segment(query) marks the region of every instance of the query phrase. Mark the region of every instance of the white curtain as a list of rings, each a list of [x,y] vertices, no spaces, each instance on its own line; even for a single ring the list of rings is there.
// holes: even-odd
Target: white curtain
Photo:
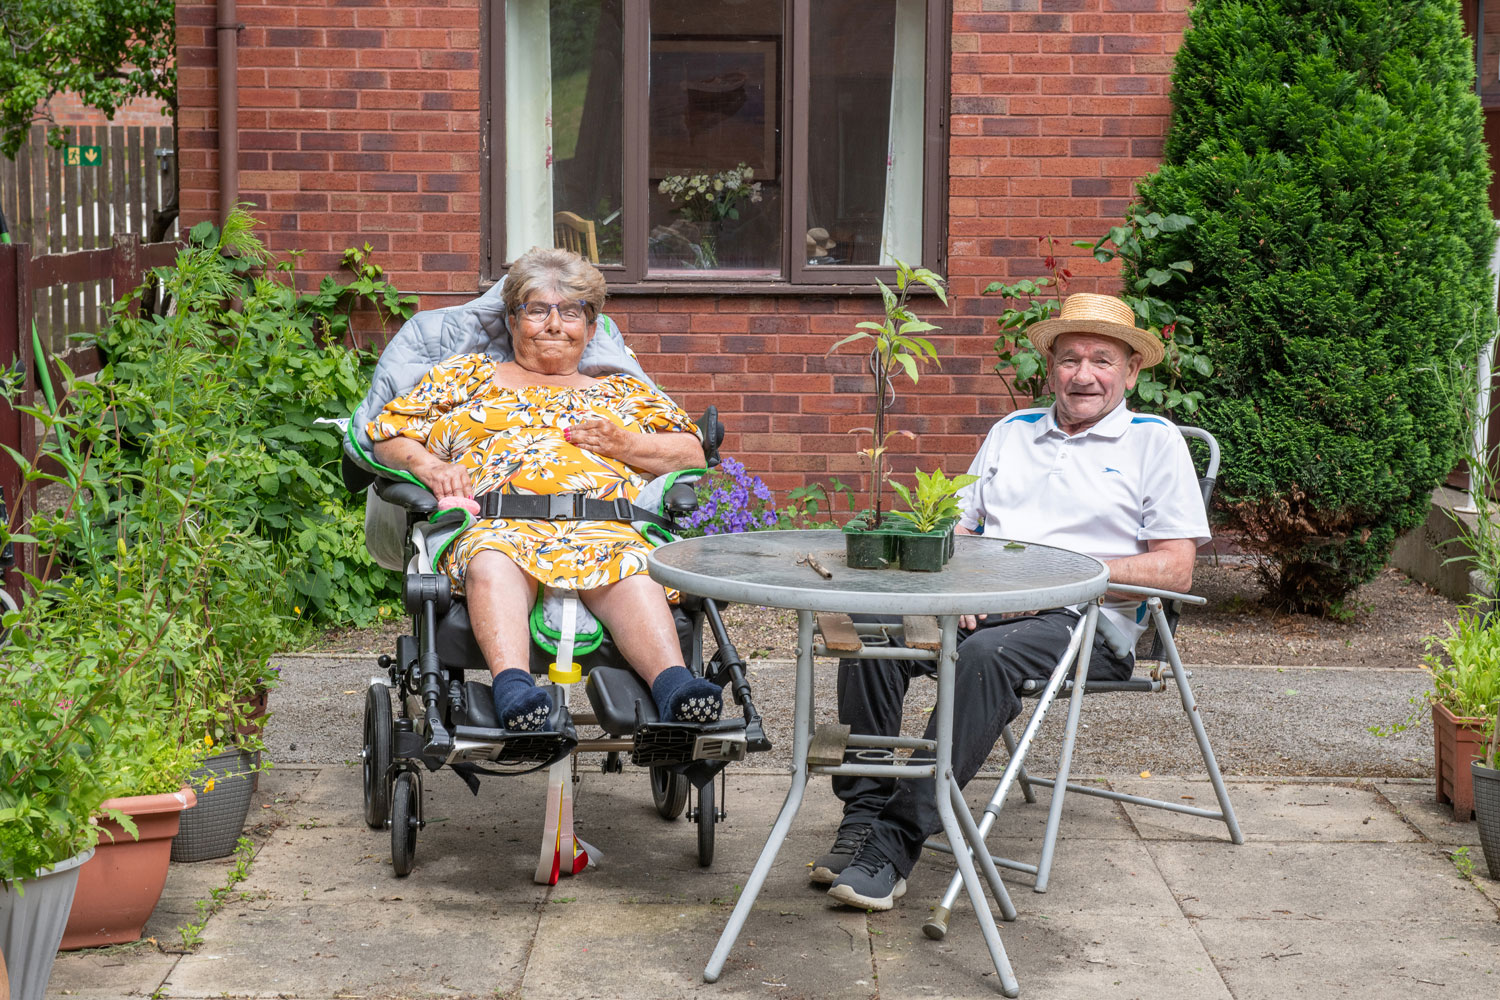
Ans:
[[[894,53],[891,90],[890,121],[880,260],[883,265],[892,265],[897,257],[913,267],[921,262],[922,234],[926,0],[896,0]]]
[[[506,261],[510,261],[534,246],[553,246],[552,95],[549,0],[510,0],[506,4],[506,37],[505,70],[506,106],[504,110],[506,146]]]

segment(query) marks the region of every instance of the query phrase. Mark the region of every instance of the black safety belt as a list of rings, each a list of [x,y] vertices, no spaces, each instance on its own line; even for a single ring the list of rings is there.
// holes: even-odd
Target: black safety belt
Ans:
[[[676,533],[677,527],[674,523],[623,498],[604,500],[577,493],[540,495],[511,494],[493,491],[476,497],[482,518],[565,520],[597,520],[631,522],[644,521]]]

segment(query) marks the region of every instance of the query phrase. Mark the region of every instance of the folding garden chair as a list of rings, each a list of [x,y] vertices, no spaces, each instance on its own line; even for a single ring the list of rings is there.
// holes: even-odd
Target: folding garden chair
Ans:
[[[1054,789],[1040,856],[1036,865],[993,856],[995,865],[1035,876],[1034,891],[1047,891],[1065,793],[1074,792],[1216,820],[1225,824],[1232,842],[1237,845],[1244,841],[1189,682],[1190,673],[1184,669],[1173,637],[1184,604],[1204,605],[1204,598],[1145,587],[1112,584],[1110,591],[1141,596],[1151,619],[1136,648],[1136,675],[1125,681],[1088,681],[1077,669],[1069,680],[1066,667],[1077,660],[1066,655],[1047,681],[1027,681],[1021,694],[1038,698],[1037,706],[1018,741],[1008,725],[1001,733],[1011,758],[978,824],[982,836],[988,834],[1014,782],[1019,781],[1026,802],[1035,802],[1033,785]],[[1175,684],[1220,806],[1217,811],[1068,782],[1084,693],[1162,693],[1170,683]],[[1025,756],[1057,694],[1069,694],[1068,710],[1057,775],[1053,778],[1032,777],[1024,767]],[[1193,427],[1179,427],[1184,437],[1205,442],[1208,453],[1206,470],[1199,480],[1206,507],[1215,485],[1220,458],[1218,443],[1208,431]],[[949,913],[961,887],[957,874],[923,928],[929,938],[940,939],[946,935]],[[946,842],[928,840],[926,847],[951,854]],[[1149,668],[1143,676],[1140,669],[1149,662]]]

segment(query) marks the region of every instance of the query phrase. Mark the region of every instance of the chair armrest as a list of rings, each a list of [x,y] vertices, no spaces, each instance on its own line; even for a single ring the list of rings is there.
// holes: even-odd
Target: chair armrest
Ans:
[[[1194,595],[1181,593],[1155,588],[1124,584],[1111,583],[1108,587],[1108,591],[1144,597],[1156,597],[1166,601],[1178,601],[1186,604],[1203,605],[1207,603],[1206,598]]]
[[[697,495],[695,485],[688,483],[677,482],[666,491],[663,500],[665,510],[675,519],[677,516],[691,513],[697,509]]]
[[[377,478],[374,483],[376,493],[381,499],[401,507],[413,514],[426,515],[436,510],[437,502],[435,496],[425,488],[411,483],[383,478]]]

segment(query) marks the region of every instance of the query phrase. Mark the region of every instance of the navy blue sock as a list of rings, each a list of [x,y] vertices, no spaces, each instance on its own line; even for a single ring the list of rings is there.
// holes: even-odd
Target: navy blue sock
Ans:
[[[544,729],[552,708],[552,699],[547,691],[536,686],[529,672],[518,669],[506,669],[492,679],[492,696],[497,718],[501,727],[515,731],[535,731]]]
[[[722,693],[720,688],[709,681],[695,676],[685,666],[672,666],[657,676],[651,687],[652,694],[663,721],[705,723],[718,720],[722,712]]]

